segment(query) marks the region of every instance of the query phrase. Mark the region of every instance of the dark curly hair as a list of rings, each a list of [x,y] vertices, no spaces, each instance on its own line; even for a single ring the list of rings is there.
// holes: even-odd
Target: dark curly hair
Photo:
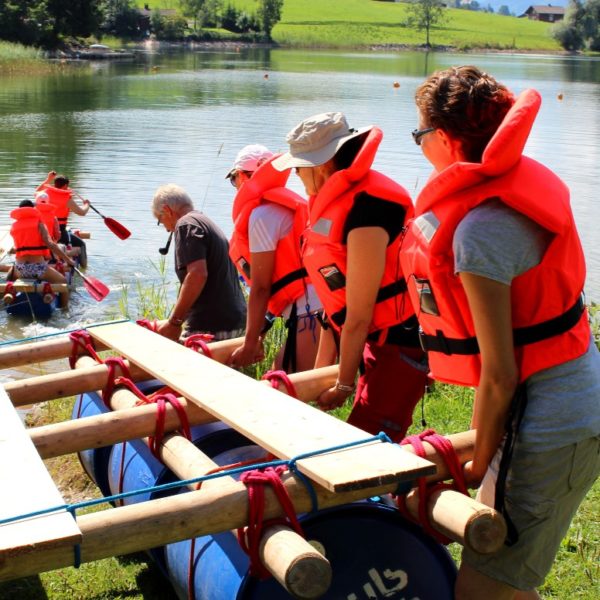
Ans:
[[[474,66],[460,66],[433,73],[416,91],[415,100],[425,126],[442,129],[453,138],[460,141],[465,158],[470,162],[480,162],[484,150],[515,100],[513,93],[505,86],[486,73]]]

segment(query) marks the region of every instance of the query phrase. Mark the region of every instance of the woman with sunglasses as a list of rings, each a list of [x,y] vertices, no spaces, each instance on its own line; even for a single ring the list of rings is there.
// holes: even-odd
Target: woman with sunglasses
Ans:
[[[245,339],[243,345],[232,354],[230,364],[239,368],[264,358],[262,338],[275,317],[283,316],[288,333],[286,342],[276,358],[274,367],[290,373],[312,369],[315,361],[320,327],[315,316],[322,308],[300,260],[300,239],[307,222],[307,203],[302,197],[285,187],[290,171],[282,173],[273,169],[270,162],[274,155],[264,145],[252,144],[240,150],[227,176],[237,191],[232,210],[234,229],[230,244],[230,256],[240,274],[250,287]]]
[[[526,90],[516,99],[506,87],[475,67],[465,66],[434,73],[416,91],[419,127],[412,136],[435,170],[417,199],[415,213],[402,246],[402,265],[407,277],[409,292],[422,329],[421,341],[428,354],[432,376],[438,380],[476,388],[472,424],[477,431],[473,460],[464,466],[467,483],[479,485],[478,499],[504,513],[509,533],[504,548],[489,557],[464,550],[456,588],[456,599],[539,599],[535,588],[542,584],[576,509],[600,471],[600,356],[592,338],[587,315],[581,296],[585,278],[585,262],[570,207],[568,187],[551,171],[522,153],[542,100],[535,90]]]
[[[384,431],[395,440],[401,439],[411,423],[413,410],[424,392],[427,379],[425,366],[421,364],[424,356],[419,346],[414,312],[405,293],[406,286],[399,264],[399,248],[404,220],[413,213],[410,198],[403,188],[371,167],[383,135],[380,129],[372,126],[356,131],[350,128],[344,115],[338,112],[328,112],[305,119],[288,134],[289,152],[274,160],[272,166],[280,170],[295,168],[309,196],[309,228],[304,237],[303,262],[323,304],[330,328],[322,337],[317,366],[332,363],[339,355],[339,376],[336,385],[322,393],[318,401],[321,407],[327,410],[340,406],[355,390],[355,380],[362,359],[365,369],[359,380],[354,403],[348,422],[373,434]]]

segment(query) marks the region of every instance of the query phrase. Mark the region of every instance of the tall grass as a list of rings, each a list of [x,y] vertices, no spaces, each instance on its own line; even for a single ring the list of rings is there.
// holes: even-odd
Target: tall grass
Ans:
[[[45,61],[42,52],[34,48],[28,47],[18,44],[4,41],[0,41],[0,74],[23,73],[37,74],[50,72],[56,67]]]

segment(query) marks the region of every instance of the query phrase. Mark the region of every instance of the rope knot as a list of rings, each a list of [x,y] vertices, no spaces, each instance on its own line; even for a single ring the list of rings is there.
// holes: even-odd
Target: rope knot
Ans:
[[[96,360],[100,365],[104,362],[97,353],[95,349],[94,342],[89,333],[85,330],[77,330],[69,334],[69,338],[72,342],[72,351],[69,360],[69,364],[72,370],[75,368],[76,361],[80,354],[87,354]]]
[[[274,389],[278,389],[280,384],[283,384],[285,387],[288,395],[294,398],[298,398],[297,392],[293,383],[286,372],[282,370],[269,370],[263,375],[262,380],[268,381]]]
[[[153,332],[157,332],[158,326],[158,322],[156,319],[152,321],[149,320],[145,318],[141,319],[136,320],[136,324],[149,330]]]
[[[241,475],[240,480],[246,485],[248,492],[249,518],[247,527],[238,529],[238,540],[241,547],[250,559],[250,573],[255,576],[264,579],[271,575],[260,560],[259,552],[260,542],[264,531],[269,525],[282,524],[292,528],[295,532],[304,537],[303,531],[296,514],[293,504],[281,479],[281,475],[288,469],[284,465],[274,467],[267,467],[263,470],[255,470],[246,472]],[[265,502],[265,490],[267,486],[271,487],[284,513],[282,518],[264,520]]]
[[[210,342],[214,339],[214,335],[205,333],[197,333],[191,335],[185,339],[184,346],[193,350],[197,352],[201,352],[207,357],[212,359],[212,355],[209,345],[208,347],[208,342]]]

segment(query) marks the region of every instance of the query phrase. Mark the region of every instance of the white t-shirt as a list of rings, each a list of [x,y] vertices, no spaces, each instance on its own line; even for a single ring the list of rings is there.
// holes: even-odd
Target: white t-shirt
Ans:
[[[250,253],[269,252],[275,251],[280,240],[287,236],[293,227],[294,213],[291,209],[269,202],[258,206],[250,215],[248,232]],[[305,295],[296,300],[297,312],[299,316],[322,309],[322,305],[312,285],[308,283]],[[291,312],[291,304],[284,309],[282,316],[287,319]]]

